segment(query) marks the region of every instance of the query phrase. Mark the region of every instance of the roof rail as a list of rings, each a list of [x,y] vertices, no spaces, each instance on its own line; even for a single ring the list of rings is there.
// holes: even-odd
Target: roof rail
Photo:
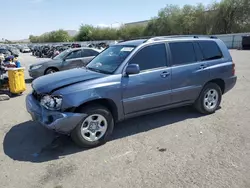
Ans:
[[[183,37],[197,38],[201,37],[206,38],[217,39],[217,37],[216,36],[202,35],[171,35],[167,36],[149,36],[139,37],[131,38],[123,40],[121,40],[117,43],[119,43],[132,40],[136,40],[145,39],[145,42],[152,41],[162,40],[170,38],[185,38]]]
[[[217,37],[215,36],[199,35],[172,35],[168,36],[161,36],[149,38],[147,41],[153,41],[162,40],[170,38],[183,38],[187,37],[194,38],[198,38],[202,37],[217,39]]]
[[[118,43],[132,40],[138,40],[143,39],[147,40],[152,38],[155,36],[142,36],[144,37],[139,37],[131,38],[118,41],[120,42]]]

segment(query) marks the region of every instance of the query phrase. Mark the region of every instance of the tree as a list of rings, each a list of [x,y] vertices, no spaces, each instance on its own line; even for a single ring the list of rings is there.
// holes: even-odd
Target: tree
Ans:
[[[61,30],[51,32],[50,34],[49,32],[48,41],[51,42],[68,42],[72,39],[71,38],[68,33],[68,32],[65,31],[61,29]]]
[[[122,26],[117,32],[118,38],[120,39],[124,39],[124,40],[132,38],[135,38],[142,37],[144,33],[145,28],[146,27],[138,25],[140,26]]]
[[[94,26],[88,25],[81,25],[80,28],[79,33],[76,35],[75,40],[80,41],[88,41],[92,40],[92,32],[94,28],[92,27]]]
[[[29,38],[30,42],[35,43],[39,42],[38,41],[38,36],[36,36],[30,35]]]

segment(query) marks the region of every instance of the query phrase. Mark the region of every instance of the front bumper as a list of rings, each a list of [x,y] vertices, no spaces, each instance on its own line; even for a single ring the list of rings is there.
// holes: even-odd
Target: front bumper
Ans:
[[[29,72],[29,76],[33,78],[37,78],[41,76],[43,76],[43,74],[41,70],[37,71],[39,70],[35,70],[29,69],[28,72]]]
[[[34,98],[32,94],[29,94],[26,98],[26,106],[27,110],[30,114],[33,120],[38,122],[47,128],[63,134],[70,134],[70,133],[80,122],[83,118],[87,116],[86,114],[77,113],[65,112],[54,111],[50,111],[41,106],[38,101]]]

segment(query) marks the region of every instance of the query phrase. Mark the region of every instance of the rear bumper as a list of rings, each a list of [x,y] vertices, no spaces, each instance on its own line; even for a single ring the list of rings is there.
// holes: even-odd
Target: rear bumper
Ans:
[[[59,133],[66,134],[70,134],[70,133],[80,122],[83,118],[87,116],[86,114],[75,113],[65,112],[54,111],[50,111],[42,107],[39,103],[32,95],[33,94],[29,94],[26,98],[26,108],[27,110],[30,114],[33,120],[38,122],[42,125],[49,129],[53,130]]]
[[[225,81],[225,88],[224,93],[225,93],[232,89],[235,85],[237,80],[237,76],[232,76],[234,77],[231,77],[227,79],[223,80]]]

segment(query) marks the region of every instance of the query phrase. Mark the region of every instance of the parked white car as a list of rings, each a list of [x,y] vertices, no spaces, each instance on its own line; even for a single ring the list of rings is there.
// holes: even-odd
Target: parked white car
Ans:
[[[26,47],[23,47],[21,50],[22,53],[27,53],[31,52],[30,48]]]

